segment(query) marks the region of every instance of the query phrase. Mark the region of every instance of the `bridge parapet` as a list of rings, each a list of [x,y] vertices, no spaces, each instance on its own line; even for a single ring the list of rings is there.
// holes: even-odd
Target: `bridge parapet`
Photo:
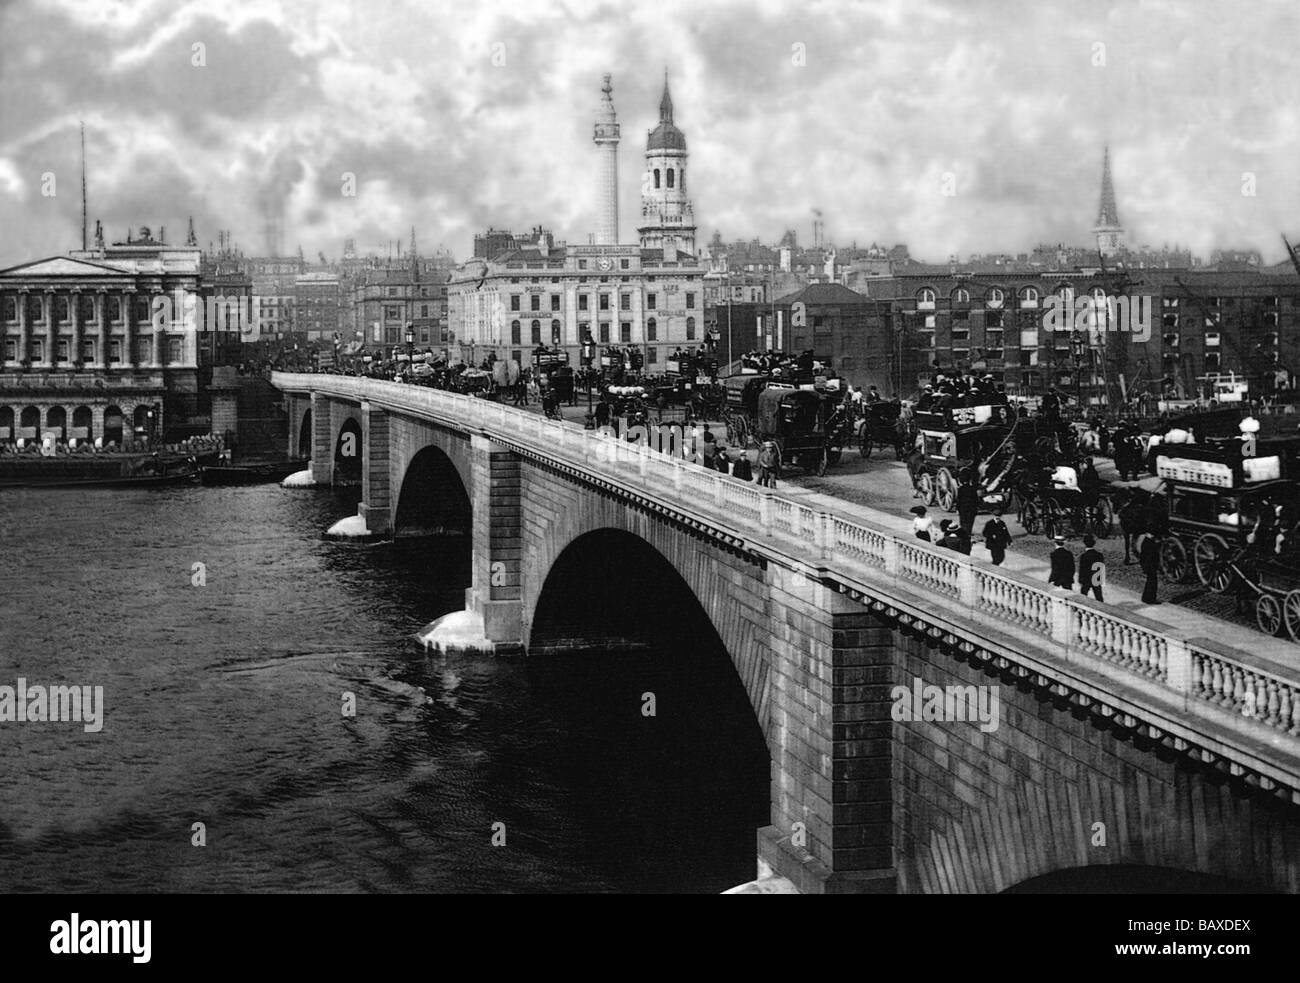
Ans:
[[[1044,586],[1012,571],[996,568],[896,533],[874,522],[825,511],[652,449],[471,396],[383,381],[328,375],[274,373],[273,383],[282,390],[370,404],[481,436],[521,456],[564,468],[578,477],[635,499],[676,521],[835,588],[902,631],[957,650],[973,662],[1011,674],[1049,697],[1111,722],[1172,753],[1188,756],[1289,802],[1300,802],[1300,672],[1249,651],[1183,635],[1167,623]]]

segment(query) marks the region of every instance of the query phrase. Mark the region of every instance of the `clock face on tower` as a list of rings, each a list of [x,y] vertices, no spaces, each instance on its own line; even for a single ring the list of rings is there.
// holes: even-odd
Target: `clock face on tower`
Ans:
[[[608,257],[601,257],[598,261],[598,266],[601,271],[609,271],[612,267],[612,260]]]

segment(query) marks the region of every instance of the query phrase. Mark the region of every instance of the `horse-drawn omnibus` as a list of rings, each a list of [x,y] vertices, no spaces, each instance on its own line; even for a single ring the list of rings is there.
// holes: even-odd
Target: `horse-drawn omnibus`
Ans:
[[[1271,634],[1286,634],[1300,642],[1300,482],[1293,476],[1296,439],[1260,440],[1249,455],[1250,445],[1232,438],[1206,444],[1168,445],[1156,458],[1156,473],[1163,481],[1169,528],[1161,547],[1161,573],[1168,581],[1183,582],[1194,576],[1213,592],[1244,591],[1254,599],[1257,626]]]
[[[814,471],[819,476],[824,475],[829,465],[839,462],[844,447],[853,442],[852,424],[844,404],[841,391],[798,388],[783,384],[770,384],[757,395],[757,411],[754,429],[758,439],[775,441],[784,463]]]

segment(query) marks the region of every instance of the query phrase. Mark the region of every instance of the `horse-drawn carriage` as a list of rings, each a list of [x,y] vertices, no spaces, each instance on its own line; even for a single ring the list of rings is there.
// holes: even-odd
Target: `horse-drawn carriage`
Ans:
[[[958,477],[967,472],[974,475],[980,464],[1005,451],[1015,416],[1006,404],[987,404],[973,407],[949,407],[939,411],[918,411],[914,418],[918,429],[917,444],[920,455],[912,474],[913,483],[926,505],[938,505],[950,512],[955,511]]]
[[[1259,441],[1255,456],[1242,456],[1242,441],[1229,439],[1202,445],[1169,446],[1156,460],[1157,475],[1164,481],[1169,530],[1161,546],[1161,574],[1171,582],[1184,582],[1194,577],[1216,594],[1236,591],[1253,598],[1257,625],[1268,634],[1285,634],[1300,642],[1300,481],[1287,476],[1289,455],[1294,452],[1294,441]]]
[[[875,449],[894,451],[896,459],[902,460],[906,453],[907,443],[906,438],[907,430],[902,417],[902,407],[899,401],[866,403],[863,409],[863,414],[856,424],[860,452],[864,458],[869,458]]]
[[[1109,537],[1114,525],[1114,510],[1109,498],[1098,489],[1091,493],[1080,487],[1076,469],[1066,463],[1047,467],[1023,467],[1018,483],[1019,519],[1026,531],[1032,535],[1042,534],[1049,537],[1090,532],[1099,538]]]
[[[754,434],[754,423],[757,414],[759,397],[769,384],[769,377],[765,375],[743,374],[729,377],[723,382],[724,396],[721,417],[726,429],[728,442],[734,447],[745,448]]]
[[[780,451],[783,463],[812,470],[818,475],[824,475],[829,465],[839,462],[844,447],[850,444],[853,438],[852,426],[840,391],[809,389],[771,383],[756,395],[757,410],[754,431],[760,441],[773,440]]]

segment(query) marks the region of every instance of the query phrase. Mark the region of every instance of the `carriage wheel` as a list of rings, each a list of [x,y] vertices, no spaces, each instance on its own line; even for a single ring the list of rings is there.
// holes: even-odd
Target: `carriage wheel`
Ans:
[[[921,494],[921,498],[925,505],[932,507],[936,504],[936,496],[933,478],[927,471],[921,474],[918,485]]]
[[[1300,642],[1300,590],[1292,590],[1285,595],[1282,603],[1283,617],[1287,632],[1293,641]]]
[[[941,468],[937,476],[936,487],[937,499],[940,506],[950,513],[955,512],[955,503],[956,483],[951,472],[948,468]]]
[[[1103,497],[1099,499],[1095,507],[1090,510],[1090,524],[1092,533],[1099,538],[1108,538],[1113,531],[1114,517],[1113,507],[1108,499]]]
[[[1271,635],[1279,635],[1283,630],[1284,619],[1282,604],[1275,595],[1268,593],[1261,593],[1257,600],[1255,609],[1257,625],[1262,632]]]
[[[1167,582],[1176,583],[1185,582],[1190,572],[1190,564],[1185,546],[1180,540],[1174,537],[1167,537],[1160,547],[1160,573]]]
[[[1042,517],[1038,508],[1034,502],[1027,501],[1023,503],[1023,511],[1021,515],[1021,522],[1026,532],[1032,535],[1037,535],[1042,529]]]
[[[1215,534],[1204,534],[1198,538],[1193,547],[1193,561],[1196,574],[1201,584],[1218,594],[1226,593],[1233,584],[1236,578],[1228,563],[1229,557],[1229,549],[1223,538]]]

